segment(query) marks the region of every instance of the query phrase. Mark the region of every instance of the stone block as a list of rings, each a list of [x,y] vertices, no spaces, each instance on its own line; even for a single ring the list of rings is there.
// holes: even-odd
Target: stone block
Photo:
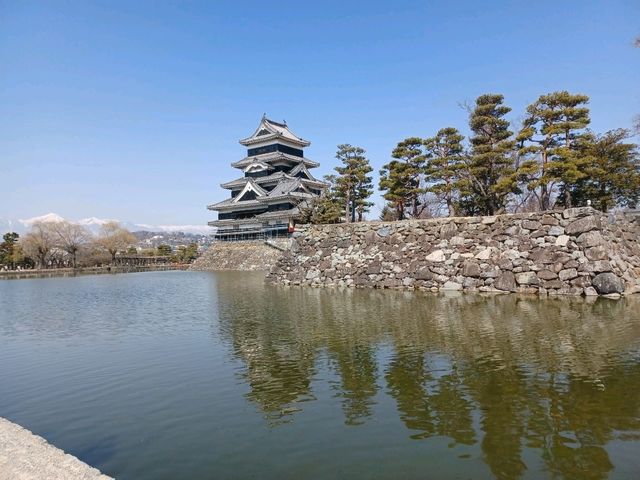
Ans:
[[[507,271],[502,273],[499,277],[494,280],[493,286],[495,289],[505,291],[515,292],[517,287],[516,282],[515,275],[511,272]]]
[[[592,282],[593,285],[599,294],[603,295],[617,293],[619,294],[624,292],[624,283],[621,279],[611,272],[601,273],[595,276]]]
[[[451,281],[446,281],[441,289],[446,290],[462,290],[463,286],[459,283]]]
[[[518,285],[535,285],[539,284],[539,280],[535,273],[536,272],[523,272],[515,275],[515,278]]]
[[[425,258],[426,260],[432,262],[444,262],[446,259],[445,255],[443,250],[436,250],[428,254]]]
[[[581,234],[587,232],[594,230],[599,230],[601,227],[601,223],[598,217],[592,215],[580,218],[572,222],[567,226],[565,230],[568,235],[576,236]]]

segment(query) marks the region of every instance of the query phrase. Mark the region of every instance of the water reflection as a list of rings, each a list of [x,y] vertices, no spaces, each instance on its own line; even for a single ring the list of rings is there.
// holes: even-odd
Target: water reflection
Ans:
[[[479,446],[484,460],[497,478],[519,478],[533,467],[564,478],[606,478],[614,468],[606,446],[612,441],[640,441],[640,324],[637,300],[587,302],[581,299],[540,299],[528,297],[463,295],[441,296],[405,292],[284,288],[263,286],[261,278],[230,273],[216,283],[221,333],[243,365],[239,374],[249,387],[248,400],[259,408],[271,426],[294,421],[306,402],[315,400],[314,382],[328,382],[324,368],[339,379],[330,386],[341,401],[345,424],[356,426],[375,419],[375,405],[381,394],[392,399],[410,438],[420,440],[446,436],[453,445]]]

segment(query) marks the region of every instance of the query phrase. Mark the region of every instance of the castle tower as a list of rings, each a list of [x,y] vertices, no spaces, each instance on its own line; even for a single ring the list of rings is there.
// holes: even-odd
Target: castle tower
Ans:
[[[244,172],[243,176],[220,186],[231,191],[231,198],[206,207],[218,213],[218,219],[207,224],[217,227],[216,240],[236,240],[251,239],[275,236],[285,236],[290,234],[302,208],[312,199],[320,195],[325,183],[314,178],[308,169],[318,167],[318,163],[304,157],[303,149],[311,143],[295,135],[286,124],[273,121],[263,116],[259,126],[251,136],[238,142],[248,148],[246,157],[230,165]]]

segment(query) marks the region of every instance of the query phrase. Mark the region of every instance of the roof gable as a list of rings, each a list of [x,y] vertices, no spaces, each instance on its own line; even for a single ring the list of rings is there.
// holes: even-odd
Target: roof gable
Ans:
[[[289,175],[300,178],[305,178],[312,181],[317,181],[311,174],[307,168],[304,163],[300,163],[289,172]]]
[[[239,194],[233,198],[233,203],[237,203],[246,195],[250,192],[254,192],[256,197],[265,196],[268,192],[254,182],[253,179],[249,179]]]
[[[292,132],[287,125],[286,122],[281,123],[268,119],[264,114],[259,125],[252,135],[244,139],[240,140],[240,144],[247,146],[255,143],[262,142],[273,139],[283,139],[301,146],[307,146],[311,143],[299,137]]]

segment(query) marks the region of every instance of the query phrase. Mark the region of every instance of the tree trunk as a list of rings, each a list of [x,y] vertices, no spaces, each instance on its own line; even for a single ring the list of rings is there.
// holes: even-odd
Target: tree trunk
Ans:
[[[447,205],[449,216],[450,217],[454,217],[456,216],[455,207],[452,200],[451,199],[447,199]]]
[[[345,209],[345,223],[349,223],[351,219],[350,210],[350,202],[351,204],[349,191],[347,190],[346,196]]]
[[[545,211],[549,209],[550,198],[547,185],[542,185],[541,187],[540,200],[540,207],[542,211]]]
[[[564,197],[565,195],[565,208],[572,208],[572,199],[570,190],[567,188],[565,188]]]
[[[351,221],[354,222],[355,222],[356,218],[356,203],[355,192],[353,192],[351,206]]]

